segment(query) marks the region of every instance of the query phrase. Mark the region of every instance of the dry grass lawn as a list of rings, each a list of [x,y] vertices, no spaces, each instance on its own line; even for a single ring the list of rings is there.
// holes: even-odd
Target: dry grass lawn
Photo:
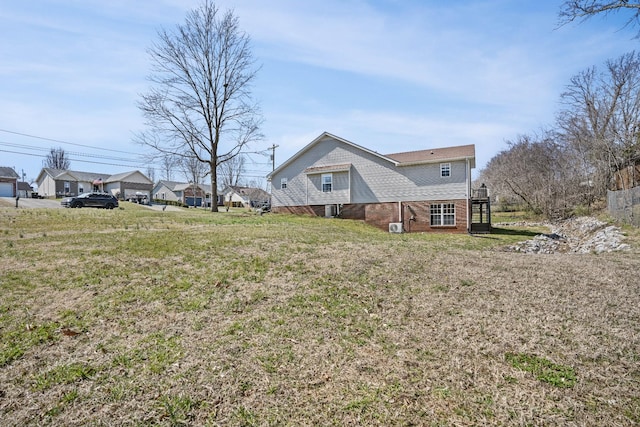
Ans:
[[[0,206],[0,426],[222,425],[226,426],[405,425],[577,425],[628,426],[640,424],[640,238],[637,230],[625,229],[631,251],[600,254],[528,255],[503,251],[502,247],[529,238],[539,230],[501,229],[489,236],[415,234],[392,235],[353,221],[242,213],[158,212],[125,203],[120,210],[20,209]]]

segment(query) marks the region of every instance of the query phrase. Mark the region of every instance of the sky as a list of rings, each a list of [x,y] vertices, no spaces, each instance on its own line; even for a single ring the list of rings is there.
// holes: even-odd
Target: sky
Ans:
[[[562,93],[573,75],[640,47],[634,28],[624,28],[625,16],[610,15],[559,27],[558,14],[562,1],[474,0],[220,0],[215,3],[222,12],[231,9],[239,19],[241,29],[251,37],[254,58],[261,67],[253,86],[253,96],[262,109],[264,139],[248,148],[245,178],[261,184],[273,167],[269,147],[275,146],[275,163],[277,167],[325,131],[382,154],[473,144],[476,150],[475,178],[489,160],[520,135],[535,133],[554,124]],[[144,159],[150,150],[133,142],[135,134],[146,129],[137,103],[149,87],[150,61],[147,50],[157,39],[158,30],[184,23],[187,12],[199,5],[199,0],[18,0],[2,2],[0,17],[0,166],[11,166],[29,182],[37,177],[50,148],[63,148],[71,160],[71,169],[85,172],[117,173],[154,167],[156,180],[164,178],[160,165]],[[173,179],[183,180],[177,170]]]

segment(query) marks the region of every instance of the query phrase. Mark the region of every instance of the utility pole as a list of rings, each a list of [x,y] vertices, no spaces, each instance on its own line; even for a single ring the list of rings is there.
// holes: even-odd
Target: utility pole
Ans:
[[[273,144],[270,148],[272,151],[271,157],[272,163],[272,171],[275,170],[275,149],[280,146]]]

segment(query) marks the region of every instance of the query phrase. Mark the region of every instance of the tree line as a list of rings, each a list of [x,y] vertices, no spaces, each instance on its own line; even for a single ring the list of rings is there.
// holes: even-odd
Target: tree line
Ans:
[[[567,217],[579,211],[589,211],[601,205],[608,189],[614,187],[614,177],[617,172],[640,163],[640,53],[633,51],[608,61],[602,66],[593,66],[574,75],[560,96],[561,106],[553,125],[532,134],[524,134],[507,142],[507,148],[491,159],[477,180],[487,184],[500,203],[516,203],[533,212],[552,218]],[[636,2],[622,2],[566,1],[560,13],[561,24],[580,18],[585,19],[599,13],[611,13],[615,10],[633,8],[635,13],[629,23],[636,24],[640,5]],[[636,184],[633,173],[630,181],[619,181],[618,186],[627,186]]]

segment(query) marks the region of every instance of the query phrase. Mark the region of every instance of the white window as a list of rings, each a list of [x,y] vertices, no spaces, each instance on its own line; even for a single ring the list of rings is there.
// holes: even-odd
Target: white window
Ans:
[[[64,184],[64,191],[65,193],[69,193],[70,191],[70,183],[69,181],[65,181]]]
[[[441,163],[440,165],[441,177],[450,177],[451,175],[451,164],[449,163]]]
[[[430,218],[431,226],[455,226],[455,205],[452,203],[445,203],[443,204],[432,204],[430,207]]]
[[[286,189],[287,187],[288,179],[286,178],[281,178],[281,189]]]
[[[79,184],[78,191],[79,194],[82,194],[84,190],[83,187],[83,185],[81,184]]]
[[[322,188],[322,192],[332,192],[332,174],[328,173],[330,174],[322,174],[321,178]]]

